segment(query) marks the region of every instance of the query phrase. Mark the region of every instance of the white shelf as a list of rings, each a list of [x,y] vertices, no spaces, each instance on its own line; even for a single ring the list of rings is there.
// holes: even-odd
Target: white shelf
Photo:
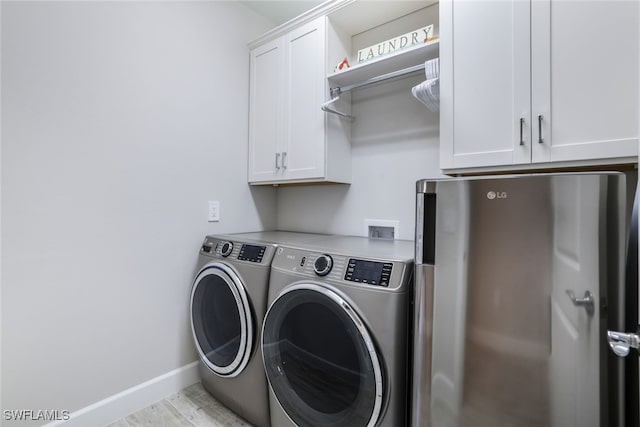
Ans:
[[[348,69],[331,74],[327,76],[330,87],[339,87],[365,81],[378,76],[421,64],[430,59],[438,57],[439,53],[439,40],[435,40],[413,48],[399,51],[395,53],[355,65]]]

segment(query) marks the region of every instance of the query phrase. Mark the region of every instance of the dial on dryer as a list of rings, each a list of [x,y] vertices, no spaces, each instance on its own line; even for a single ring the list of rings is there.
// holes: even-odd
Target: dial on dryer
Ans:
[[[327,254],[323,254],[318,257],[314,263],[314,271],[317,275],[322,276],[326,276],[331,270],[333,266],[333,260],[331,256]]]

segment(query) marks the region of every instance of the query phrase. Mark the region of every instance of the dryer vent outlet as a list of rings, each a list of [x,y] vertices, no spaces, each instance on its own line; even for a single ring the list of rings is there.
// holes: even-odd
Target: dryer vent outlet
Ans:
[[[365,220],[365,230],[366,236],[372,239],[394,240],[394,239],[398,238],[399,234],[398,230],[399,226],[399,221],[379,220]]]

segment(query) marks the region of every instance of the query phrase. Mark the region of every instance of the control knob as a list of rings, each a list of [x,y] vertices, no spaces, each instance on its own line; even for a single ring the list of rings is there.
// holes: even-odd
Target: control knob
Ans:
[[[314,266],[314,271],[317,275],[322,276],[326,276],[331,270],[333,266],[333,261],[331,256],[327,254],[323,254],[318,257],[315,261]]]
[[[228,241],[224,241],[222,245],[220,250],[220,254],[224,257],[228,257],[232,252],[233,248],[233,243]]]

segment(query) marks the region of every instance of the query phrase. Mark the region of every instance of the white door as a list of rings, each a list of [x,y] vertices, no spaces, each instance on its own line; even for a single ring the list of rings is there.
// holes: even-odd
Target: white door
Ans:
[[[276,179],[281,169],[281,162],[279,144],[283,137],[283,123],[282,94],[284,74],[284,56],[283,39],[281,38],[257,48],[251,52],[250,61],[250,112],[249,135],[249,182],[258,182]]]
[[[638,1],[587,0],[577,1],[553,0],[537,0],[532,2],[532,112],[534,124],[532,162],[549,162],[638,156],[638,68],[639,36]]]
[[[442,169],[530,163],[531,156],[530,83],[530,3],[522,1],[499,1],[485,2],[463,1],[447,1],[440,4],[441,43],[440,47],[441,67],[441,165]]]
[[[286,145],[282,152],[285,179],[319,178],[325,176],[325,114],[320,108],[326,97],[325,58],[325,18],[321,17],[291,32],[287,37],[286,52],[287,74],[286,87]]]
[[[599,305],[601,294],[599,287],[601,273],[599,269],[601,255],[599,236],[602,221],[600,210],[601,180],[595,176],[591,180],[584,177],[566,177],[552,181],[552,193],[554,209],[554,236],[552,260],[551,326],[550,389],[550,418],[552,427],[581,426],[579,427],[600,426],[600,346],[599,337],[601,333],[599,319],[601,315]],[[587,291],[592,294],[594,311],[590,314],[585,307],[575,305],[566,291],[571,291],[576,298],[584,298]]]

